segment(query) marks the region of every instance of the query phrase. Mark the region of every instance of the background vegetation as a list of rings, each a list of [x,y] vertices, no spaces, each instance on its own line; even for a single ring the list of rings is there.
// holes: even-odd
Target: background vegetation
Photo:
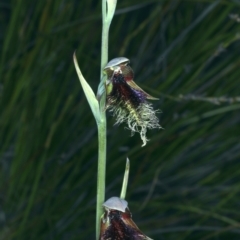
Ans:
[[[109,114],[108,125],[107,197],[119,196],[126,156],[132,161],[127,199],[135,221],[146,234],[156,240],[225,239],[240,239],[240,145],[239,141],[240,129],[240,80],[240,20],[237,15],[240,11],[240,0],[221,1],[133,0],[119,0],[115,17],[111,25],[109,59],[121,56],[128,57],[135,72],[135,81],[144,89],[161,100],[153,104],[162,111],[159,117],[164,130],[147,132],[150,142],[143,149],[138,134],[130,138],[130,132],[123,126],[114,126],[114,120]],[[73,51],[77,50],[78,61],[84,76],[96,92],[99,81],[100,64],[101,14],[101,1],[53,0],[44,1],[18,0],[1,0],[0,5],[0,44],[1,48],[0,81],[0,205],[0,240],[52,240],[59,239],[64,240],[95,239],[95,218],[97,142],[96,124],[79,83],[72,59]]]

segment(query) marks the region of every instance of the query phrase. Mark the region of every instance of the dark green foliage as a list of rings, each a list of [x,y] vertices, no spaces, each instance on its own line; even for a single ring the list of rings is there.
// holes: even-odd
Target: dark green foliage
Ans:
[[[126,155],[131,159],[130,179],[127,198],[134,220],[145,234],[154,239],[184,240],[197,239],[240,239],[240,142],[240,98],[240,24],[235,14],[240,13],[240,2],[236,0],[222,1],[155,1],[119,0],[116,15],[111,25],[109,59],[121,56],[128,57],[135,72],[135,82],[150,94],[161,99],[153,104],[161,109],[160,122],[164,130],[150,131],[146,134],[151,140],[144,149],[138,134],[132,137],[124,125],[114,126],[114,119],[109,115],[108,124],[107,197],[119,196]],[[0,83],[0,153],[1,174],[0,197],[0,240],[59,240],[95,239],[95,209],[97,154],[97,134],[95,122],[78,80],[72,60],[73,51],[77,50],[78,61],[84,76],[96,93],[100,73],[101,1],[54,1],[6,1],[0,4],[0,44],[1,48]]]

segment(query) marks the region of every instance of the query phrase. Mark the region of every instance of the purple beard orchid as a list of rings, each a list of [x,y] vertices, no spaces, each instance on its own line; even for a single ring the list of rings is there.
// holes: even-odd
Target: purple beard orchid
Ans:
[[[113,115],[116,116],[116,124],[119,124],[123,122],[127,123],[128,127],[132,132],[132,134],[139,132],[143,142],[143,146],[145,146],[148,140],[146,136],[147,129],[160,128],[159,121],[155,114],[159,111],[155,111],[150,103],[146,101],[147,99],[156,100],[158,99],[153,97],[140,88],[133,80],[134,76],[133,71],[129,65],[129,59],[122,57],[111,60],[104,69],[104,71],[107,75],[106,87],[107,97],[107,104],[106,108],[113,112]]]
[[[140,231],[140,230],[137,226],[132,219],[132,215],[128,207],[128,203],[124,200],[117,197],[113,197],[109,199],[103,204],[105,211],[101,219],[101,230],[99,240],[152,240]]]

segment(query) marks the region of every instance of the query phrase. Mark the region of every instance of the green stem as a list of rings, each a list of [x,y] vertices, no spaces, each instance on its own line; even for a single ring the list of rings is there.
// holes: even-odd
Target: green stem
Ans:
[[[97,122],[98,128],[99,153],[98,158],[98,169],[97,192],[96,215],[96,240],[100,239],[99,238],[100,232],[100,226],[101,218],[103,211],[102,205],[105,200],[105,190],[106,168],[106,146],[107,142],[106,135],[106,114],[105,112],[106,100],[105,83],[106,79],[103,74],[104,67],[105,67],[108,61],[108,44],[109,30],[112,19],[113,18],[117,2],[117,0],[102,0],[102,19],[103,26],[102,33],[101,54],[101,58],[100,81],[99,88],[100,92],[98,92],[99,102],[99,112],[100,118]]]
[[[102,100],[101,98],[100,111],[100,120],[97,125],[98,127],[98,140],[99,144],[98,153],[98,169],[97,192],[96,215],[96,240],[100,239],[99,238],[100,232],[100,226],[101,216],[103,213],[103,209],[102,205],[105,200],[105,190],[106,168],[106,146],[107,142],[106,135],[106,115],[105,110],[101,108],[101,106],[105,106],[106,98],[104,95]],[[101,57],[100,81],[104,80],[103,79],[103,70],[106,65],[108,61],[108,43],[109,27],[109,23],[106,22],[106,0],[103,0],[102,3],[103,25],[102,34]]]
[[[108,61],[108,45],[109,29],[109,24],[107,22],[103,22],[102,37],[101,55],[101,71],[100,75],[102,80],[103,74],[103,70],[106,65]]]
[[[98,171],[97,190],[97,194],[96,215],[96,239],[98,240],[100,232],[100,222],[101,216],[103,213],[103,209],[102,205],[105,200],[105,188],[106,168],[106,146],[107,142],[106,135],[106,117],[105,112],[104,112],[101,119],[102,121],[98,123],[98,140],[99,144],[98,155]]]

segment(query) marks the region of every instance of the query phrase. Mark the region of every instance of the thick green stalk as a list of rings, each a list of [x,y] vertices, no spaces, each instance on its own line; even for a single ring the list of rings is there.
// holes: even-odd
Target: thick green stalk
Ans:
[[[104,110],[100,108],[100,115],[101,120],[97,123],[98,129],[98,165],[97,188],[97,192],[96,215],[96,240],[98,240],[100,232],[100,222],[101,216],[103,213],[103,209],[102,205],[105,200],[105,190],[106,168],[106,146],[107,142],[106,135],[106,114]],[[107,64],[108,58],[108,41],[109,27],[105,20],[106,18],[106,1],[104,0],[102,1],[103,19],[102,39],[101,52],[101,62],[100,77],[100,81],[104,80],[103,79],[103,69],[106,64]],[[101,98],[101,102],[100,106],[104,106],[105,104],[106,98],[102,99]]]
[[[106,117],[104,112],[101,117],[101,122],[98,123],[98,140],[99,144],[98,155],[98,167],[97,188],[97,193],[96,214],[96,239],[100,238],[99,237],[100,231],[100,220],[101,216],[103,213],[103,209],[102,205],[105,200],[105,188],[106,168],[106,146],[107,142],[106,135]]]
[[[106,65],[108,61],[108,46],[109,28],[115,11],[117,0],[102,0],[102,21],[103,25],[102,34],[101,53],[100,86],[100,92],[99,97],[100,105],[99,103],[100,113],[100,121],[97,121],[98,131],[99,150],[98,151],[98,169],[97,192],[96,215],[96,239],[98,240],[100,232],[100,226],[101,216],[103,213],[102,203],[103,204],[105,200],[105,190],[106,168],[106,146],[107,142],[106,135],[106,115],[105,111],[106,95],[105,88],[104,88],[106,80],[103,75],[103,70]]]
[[[102,3],[102,12],[103,18],[102,25],[103,23],[102,34],[101,51],[101,62],[100,77],[100,81],[102,80],[103,74],[103,70],[106,65],[108,61],[108,47],[109,29],[110,25],[107,20],[106,17],[106,0],[103,0]]]

